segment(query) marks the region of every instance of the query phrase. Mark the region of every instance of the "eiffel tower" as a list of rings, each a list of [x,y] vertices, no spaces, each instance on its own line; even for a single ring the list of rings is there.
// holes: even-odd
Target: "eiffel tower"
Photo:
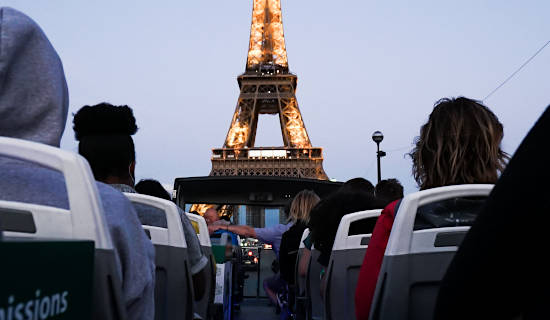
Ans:
[[[235,112],[222,149],[213,149],[211,176],[279,176],[324,179],[328,179],[322,165],[323,159],[322,148],[312,148],[295,95],[297,82],[297,76],[289,72],[283,29],[280,0],[253,0],[253,8],[249,47],[245,72],[237,78],[240,89],[240,93]],[[279,115],[284,147],[254,147],[259,114]]]

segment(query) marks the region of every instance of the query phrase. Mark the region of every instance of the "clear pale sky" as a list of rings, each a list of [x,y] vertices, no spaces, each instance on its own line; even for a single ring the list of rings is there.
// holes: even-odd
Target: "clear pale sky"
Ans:
[[[375,144],[371,140],[372,131],[381,130],[386,137],[380,146],[389,153],[382,163],[383,178],[398,177],[409,192],[417,190],[411,175],[411,160],[404,156],[435,103],[440,97],[461,96],[482,99],[550,39],[550,1],[478,1],[400,1],[330,1],[282,0],[283,19],[290,70],[299,76],[297,97],[312,144],[324,148],[324,167],[329,177],[344,181],[359,175],[376,182]],[[239,94],[236,77],[244,71],[251,18],[252,0],[81,1],[71,0],[2,0],[1,5],[14,7],[26,13],[39,23],[61,56],[67,77],[70,95],[70,112],[74,113],[83,105],[105,101],[115,104],[127,104],[133,108],[140,128],[135,137],[137,153],[136,178],[154,178],[171,185],[175,177],[208,175],[211,167],[210,160],[211,148],[222,147]],[[512,154],[534,122],[550,102],[550,45],[515,77],[485,102],[497,115],[504,125],[505,134],[503,148]],[[277,117],[264,115],[260,118],[256,146],[282,146]],[[62,148],[76,151],[71,114],[62,142]]]

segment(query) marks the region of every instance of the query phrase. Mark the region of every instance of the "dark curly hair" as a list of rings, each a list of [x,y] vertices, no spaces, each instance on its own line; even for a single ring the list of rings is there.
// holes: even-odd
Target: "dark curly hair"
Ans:
[[[92,106],[84,106],[74,115],[73,124],[73,129],[75,133],[75,137],[79,142],[79,153],[88,160],[95,177],[98,180],[103,181],[110,176],[114,176],[126,178],[130,175],[129,170],[129,165],[135,161],[135,148],[133,140],[131,136],[136,133],[138,129],[132,109],[126,105],[122,106],[114,106],[108,103],[102,103]]]
[[[457,98],[445,98],[437,101],[427,123],[421,127],[420,136],[416,138],[415,147],[410,153],[413,163],[413,176],[422,190],[447,185],[478,183],[495,183],[498,178],[498,173],[503,170],[508,156],[500,147],[503,136],[503,127],[494,113],[480,102],[463,97]]]
[[[404,189],[400,182],[396,179],[385,179],[387,180],[382,180],[376,185],[375,190],[375,195],[377,199],[381,201],[386,205],[398,199],[403,198],[404,194]]]
[[[84,137],[98,135],[134,135],[138,129],[132,109],[126,105],[118,106],[103,102],[99,104],[91,106],[87,105],[82,107],[74,116],[73,123],[73,128],[76,140],[80,141]]]
[[[167,200],[171,200],[171,196],[162,185],[159,181],[151,179],[142,179],[135,185],[135,189],[138,193],[152,196],[160,198]]]

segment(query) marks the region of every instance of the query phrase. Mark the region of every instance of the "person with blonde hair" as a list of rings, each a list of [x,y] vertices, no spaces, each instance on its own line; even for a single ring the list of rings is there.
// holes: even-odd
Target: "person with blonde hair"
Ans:
[[[303,190],[296,195],[291,203],[289,221],[291,221],[295,224],[299,222],[302,222],[306,224],[309,222],[311,209],[321,200],[314,191],[308,190]]]
[[[209,233],[222,229],[239,235],[243,237],[255,238],[267,244],[271,244],[276,255],[278,257],[281,240],[283,233],[287,231],[290,227],[299,221],[309,221],[309,212],[320,199],[313,191],[307,190],[301,190],[293,199],[290,208],[288,220],[286,224],[278,224],[270,227],[262,228],[256,228],[246,225],[209,225]]]
[[[291,213],[294,213],[296,221],[283,235],[282,237],[279,255],[280,271],[282,279],[286,281],[286,283],[290,285],[294,284],[295,276],[295,267],[297,256],[297,254],[302,236],[310,221],[310,214],[313,209],[320,201],[320,200],[313,192],[305,190],[310,193],[303,193],[310,196],[304,196],[300,199],[296,198],[292,203],[291,209]]]
[[[288,231],[293,226],[303,226],[304,229],[306,224],[309,220],[309,214],[311,210],[321,199],[311,190],[301,190],[293,199],[290,206],[288,221],[286,224],[278,224],[270,227],[262,228],[255,228],[245,225],[215,225],[211,224],[208,228],[210,233],[222,229],[239,235],[244,237],[255,238],[267,244],[271,244],[278,261],[279,257],[279,250],[281,246],[281,241],[284,233]],[[265,279],[263,285],[266,292],[274,305],[279,306],[277,297],[277,293],[284,289],[286,285],[285,281],[281,279],[280,274],[278,273],[272,277]]]
[[[421,190],[450,185],[467,184],[491,184],[496,182],[499,174],[504,168],[508,155],[500,148],[503,135],[503,127],[494,113],[480,102],[463,97],[457,98],[445,98],[437,101],[428,121],[420,128],[420,136],[415,139],[415,146],[410,154],[413,164],[412,173]],[[378,219],[368,246],[360,272],[355,297],[356,319],[368,319],[377,282],[385,251],[395,216],[398,212],[400,200],[395,200],[386,206]],[[426,206],[419,209],[415,223],[415,230],[441,227],[472,226],[484,201],[477,199],[456,198]]]

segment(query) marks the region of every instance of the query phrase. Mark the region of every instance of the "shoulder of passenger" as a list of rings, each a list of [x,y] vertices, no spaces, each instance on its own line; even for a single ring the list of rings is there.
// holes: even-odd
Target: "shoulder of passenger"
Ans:
[[[99,182],[97,182],[98,191],[102,201],[105,213],[108,215],[112,212],[120,216],[130,214],[137,217],[137,215],[133,206],[126,196],[116,189],[106,184]]]
[[[382,212],[381,215],[389,215],[394,218],[397,211],[402,199],[399,199],[392,202],[385,207]]]

